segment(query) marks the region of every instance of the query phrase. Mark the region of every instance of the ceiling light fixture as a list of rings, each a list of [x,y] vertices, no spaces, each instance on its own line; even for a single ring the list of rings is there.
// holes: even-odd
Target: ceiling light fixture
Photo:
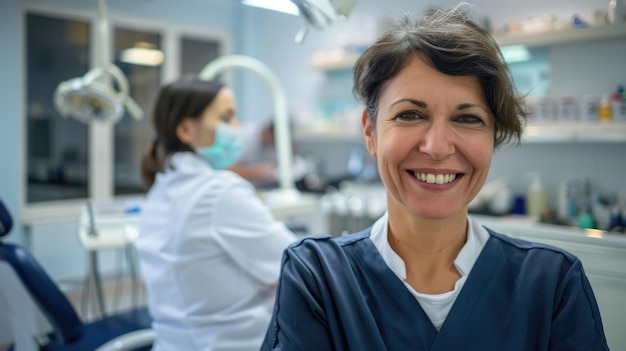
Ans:
[[[303,42],[304,38],[308,32],[310,28],[314,28],[318,30],[322,30],[329,26],[334,21],[341,18],[347,18],[357,0],[290,0],[296,5],[299,10],[300,15],[304,20],[304,25],[296,35],[295,42],[299,44]]]
[[[300,14],[297,6],[293,2],[289,0],[243,0],[242,3],[244,5],[270,10],[276,11],[296,16]]]

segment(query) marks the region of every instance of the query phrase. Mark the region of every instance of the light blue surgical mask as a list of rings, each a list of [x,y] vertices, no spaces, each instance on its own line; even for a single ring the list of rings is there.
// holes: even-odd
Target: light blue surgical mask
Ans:
[[[213,144],[209,146],[197,148],[196,152],[202,157],[209,162],[212,167],[216,169],[225,169],[233,165],[239,160],[243,153],[244,149],[244,137],[242,132],[239,128],[235,128],[225,123],[219,123],[215,130],[215,139]]]

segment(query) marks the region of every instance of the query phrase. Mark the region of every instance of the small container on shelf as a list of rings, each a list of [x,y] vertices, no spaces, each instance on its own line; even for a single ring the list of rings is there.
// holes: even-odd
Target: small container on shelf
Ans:
[[[613,116],[613,120],[617,122],[626,122],[626,99],[619,91],[612,94],[611,99],[612,108]]]
[[[609,121],[611,120],[613,116],[613,112],[612,105],[610,99],[608,95],[604,95],[601,99],[598,106],[598,120],[603,121]]]
[[[554,103],[551,97],[545,96],[541,97],[532,98],[528,99],[528,107],[530,111],[530,118],[532,122],[553,122],[555,119],[555,112]]]
[[[594,122],[598,120],[598,115],[599,97],[591,95],[586,95],[582,97],[582,101],[580,107],[580,120],[584,122]]]
[[[527,215],[534,217],[539,217],[548,210],[548,203],[547,194],[543,186],[540,175],[534,172],[530,172],[527,176],[529,177],[530,183],[526,196],[526,211]]]
[[[575,96],[567,95],[559,97],[557,108],[558,121],[563,122],[577,122],[580,120],[579,117],[576,98]]]

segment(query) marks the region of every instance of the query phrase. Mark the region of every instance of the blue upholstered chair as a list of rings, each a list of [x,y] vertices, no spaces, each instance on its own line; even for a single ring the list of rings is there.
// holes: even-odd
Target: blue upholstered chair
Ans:
[[[108,351],[113,350],[150,350],[155,335],[150,328],[151,319],[146,309],[135,309],[109,316],[90,323],[83,323],[68,299],[29,252],[21,246],[3,242],[2,238],[10,232],[13,223],[9,213],[0,199],[0,274],[0,311],[8,316],[14,338],[13,351],[44,350]],[[31,304],[49,325],[44,333],[36,324],[40,324],[30,315],[28,305],[14,301],[25,301],[23,295],[28,295],[28,301],[32,300]]]

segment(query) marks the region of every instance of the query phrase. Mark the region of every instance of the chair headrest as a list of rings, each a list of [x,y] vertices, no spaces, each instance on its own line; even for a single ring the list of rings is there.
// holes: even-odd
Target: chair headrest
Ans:
[[[13,223],[11,216],[8,211],[1,199],[0,202],[0,237],[3,237],[7,235],[11,230]]]

